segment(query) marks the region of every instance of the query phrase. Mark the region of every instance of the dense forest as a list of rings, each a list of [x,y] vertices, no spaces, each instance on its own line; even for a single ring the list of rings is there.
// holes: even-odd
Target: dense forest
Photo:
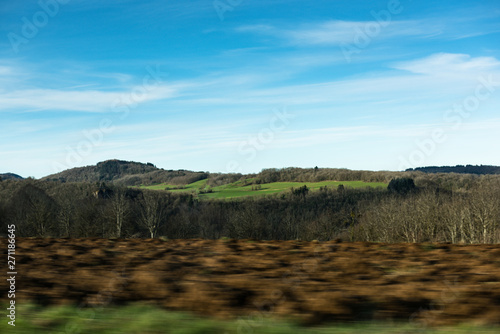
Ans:
[[[496,166],[486,165],[458,165],[454,166],[444,166],[436,167],[438,166],[420,167],[412,169],[408,169],[407,171],[419,171],[427,173],[450,173],[473,174],[483,175],[490,174],[500,174],[500,167]]]
[[[280,181],[356,180],[377,181],[389,181],[386,189],[365,188],[357,189],[341,186],[333,188],[324,187],[317,191],[311,191],[305,186],[265,197],[228,200],[201,200],[193,194],[146,190],[127,186],[123,179],[137,174],[129,173],[131,168],[118,165],[115,171],[96,166],[93,173],[82,173],[92,181],[70,182],[73,170],[67,171],[65,180],[55,178],[0,181],[0,231],[7,231],[7,225],[15,223],[19,237],[73,237],[196,238],[218,239],[224,237],[228,238],[328,240],[339,238],[352,241],[407,242],[500,243],[500,175],[448,174],[428,174],[420,172],[377,172],[314,168],[310,169],[289,168],[264,170],[252,178],[256,184]],[[184,184],[205,178],[216,185],[243,177],[237,174],[212,174],[192,172],[158,170],[154,165],[136,166],[145,175],[164,173],[170,177],[170,182]],[[94,175],[101,175],[110,181],[96,180]]]

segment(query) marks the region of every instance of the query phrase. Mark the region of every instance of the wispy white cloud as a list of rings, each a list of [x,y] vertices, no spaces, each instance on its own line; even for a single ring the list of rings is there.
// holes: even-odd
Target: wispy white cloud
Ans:
[[[251,25],[245,25],[237,27],[236,30],[238,32],[253,32],[267,34],[276,34],[279,30],[273,26],[272,25],[260,24],[255,24]]]
[[[10,75],[14,74],[14,72],[12,68],[7,66],[1,66],[0,64],[0,76],[3,76]]]
[[[500,61],[493,57],[472,57],[469,55],[463,54],[438,53],[425,58],[411,61],[397,63],[392,67],[414,73],[422,74],[435,75],[445,73],[449,74],[454,73],[464,74],[472,72],[476,74],[480,72],[489,71],[497,69],[500,69]]]
[[[426,23],[418,21],[395,21],[382,25],[376,21],[350,21],[333,20],[312,24],[302,25],[298,27],[290,28],[280,28],[270,25],[247,25],[238,27],[235,31],[245,33],[254,33],[271,36],[282,39],[293,45],[315,46],[322,45],[338,45],[344,43],[352,43],[359,34],[366,34],[366,30],[373,31],[377,31],[377,38],[389,38],[405,36],[433,36],[441,33],[441,29],[438,25]]]
[[[139,86],[136,92],[133,87],[129,90],[111,92],[95,90],[67,90],[45,89],[29,89],[0,93],[0,111],[5,110],[16,110],[20,109],[33,111],[40,110],[58,110],[69,111],[92,112],[101,112],[110,111],[121,99],[125,102],[129,101],[137,103],[171,98],[176,96],[177,87],[163,85],[155,87],[148,91],[143,89]]]
[[[496,29],[498,30],[488,31],[480,31],[471,33],[467,33],[459,34],[454,37],[453,37],[450,39],[456,40],[470,38],[488,35],[491,34],[496,34],[500,32],[500,29]]]
[[[145,102],[165,100],[164,109],[181,111],[183,107],[199,107],[199,110],[212,110],[216,108],[242,106],[241,112],[266,106],[286,105],[307,106],[311,109],[317,108],[321,105],[340,112],[361,106],[383,110],[388,113],[405,105],[405,112],[410,112],[425,103],[427,111],[431,108],[434,100],[449,101],[474,89],[479,74],[486,72],[500,73],[500,61],[493,57],[474,57],[464,54],[439,53],[424,58],[392,64],[388,70],[381,72],[302,84],[296,83],[286,77],[305,69],[337,61],[321,55],[298,54],[280,59],[270,59],[267,63],[261,64],[261,70],[257,72],[251,69],[222,71],[203,76],[190,78],[155,87],[135,102]],[[0,110],[58,110],[88,112],[103,112],[110,111],[116,101],[122,98],[127,102],[133,94],[135,88],[117,90],[90,88],[84,86],[67,89],[21,89],[0,91]],[[288,74],[273,71],[279,62],[291,68]],[[401,70],[406,72],[393,72],[390,68]]]

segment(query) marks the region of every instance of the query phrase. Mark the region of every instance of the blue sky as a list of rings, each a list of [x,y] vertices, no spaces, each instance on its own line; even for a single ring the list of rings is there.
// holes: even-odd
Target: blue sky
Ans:
[[[153,163],[165,169],[185,169],[218,172],[255,172],[272,167],[327,167],[372,170],[394,170],[427,165],[500,164],[499,144],[500,138],[500,2],[493,0],[480,1],[301,1],[219,0],[161,1],[27,0],[0,3],[0,172],[14,172],[24,176],[41,177],[68,168],[89,165],[112,158]]]

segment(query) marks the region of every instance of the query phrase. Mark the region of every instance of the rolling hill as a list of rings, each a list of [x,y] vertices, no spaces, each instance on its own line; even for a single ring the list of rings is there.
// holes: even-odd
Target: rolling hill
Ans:
[[[299,189],[305,185],[309,191],[316,191],[325,188],[336,189],[340,186],[352,188],[363,188],[367,187],[376,188],[386,188],[388,184],[381,182],[345,181],[300,182],[274,182],[262,184],[254,184],[255,178],[250,178],[226,184],[212,187],[207,184],[207,179],[194,182],[185,186],[176,186],[168,184],[159,184],[148,186],[142,186],[141,189],[160,190],[164,190],[176,193],[190,193],[202,199],[218,198],[229,199],[245,197],[258,197],[291,191],[291,189]]]
[[[143,163],[113,159],[97,163],[95,166],[90,166],[74,168],[44,177],[42,180],[50,180],[64,182],[112,182],[118,184],[130,186],[163,183],[167,182],[171,184],[188,184],[208,177],[208,173],[202,172],[196,172],[181,170],[166,170],[158,168],[151,163]]]
[[[492,166],[480,166],[466,165],[435,167],[425,167],[410,169],[404,172],[377,171],[358,171],[345,169],[325,168],[299,168],[293,167],[277,169],[276,168],[264,169],[257,174],[231,174],[188,171],[189,170],[167,170],[157,167],[153,164],[119,160],[114,159],[97,163],[96,165],[69,169],[43,178],[42,180],[47,180],[63,182],[88,182],[92,183],[107,182],[125,186],[140,187],[155,190],[167,190],[173,192],[183,192],[195,194],[203,198],[230,198],[246,196],[261,196],[281,192],[291,188],[297,188],[305,185],[313,191],[325,186],[336,187],[340,185],[353,188],[366,187],[385,187],[392,179],[400,177],[421,178],[426,174],[437,173],[443,174],[450,173],[473,174],[500,174],[500,167]],[[17,175],[9,173],[5,179],[22,179]]]
[[[4,174],[0,174],[0,179],[3,180],[23,180],[24,178],[16,174],[12,173],[2,173]]]

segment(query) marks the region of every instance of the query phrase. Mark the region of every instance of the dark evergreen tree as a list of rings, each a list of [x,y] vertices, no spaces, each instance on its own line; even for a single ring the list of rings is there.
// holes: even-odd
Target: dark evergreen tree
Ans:
[[[411,178],[398,178],[391,180],[388,186],[388,190],[391,192],[401,194],[406,194],[415,190],[416,190],[416,187],[413,179]]]

